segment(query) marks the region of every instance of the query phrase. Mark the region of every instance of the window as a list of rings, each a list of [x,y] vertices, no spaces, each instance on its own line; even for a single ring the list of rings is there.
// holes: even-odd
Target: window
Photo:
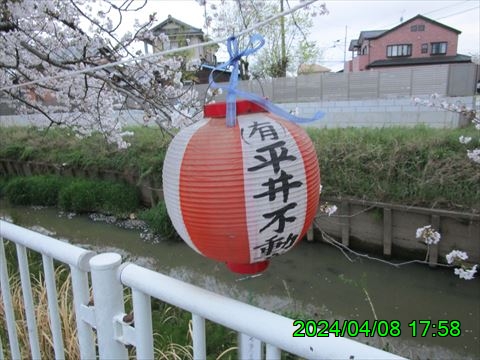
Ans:
[[[421,45],[421,51],[422,55],[424,53],[428,53],[428,43],[425,43]]]
[[[447,53],[447,42],[440,42],[436,43],[431,43],[431,55],[443,55]]]
[[[411,52],[412,46],[411,44],[402,44],[400,45],[391,45],[387,46],[387,57],[396,57],[411,56]]]
[[[419,24],[421,25],[411,25],[410,30],[413,32],[421,31],[425,31],[425,25],[423,24]]]

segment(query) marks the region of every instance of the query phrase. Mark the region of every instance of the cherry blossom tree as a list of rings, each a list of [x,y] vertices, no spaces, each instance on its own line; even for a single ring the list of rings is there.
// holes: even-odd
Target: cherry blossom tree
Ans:
[[[320,54],[320,50],[315,43],[308,40],[308,36],[313,24],[313,18],[329,13],[325,5],[317,2],[304,7],[292,14],[281,18],[264,26],[257,30],[265,38],[265,46],[255,55],[255,59],[249,67],[249,59],[242,59],[241,73],[242,79],[247,79],[250,73],[263,77],[282,77],[286,76],[287,71],[295,73],[300,64],[315,62]],[[217,1],[209,0],[196,0],[201,4],[205,6],[206,28],[215,38],[222,38],[237,34],[253,25],[261,22],[270,17],[296,5],[299,1],[277,0],[262,1],[248,0],[221,0]],[[244,49],[250,39],[246,36],[239,39],[239,48]]]
[[[167,131],[173,127],[194,121],[200,108],[196,93],[193,89],[182,84],[182,72],[183,60],[177,56],[145,58],[133,50],[134,43],[153,38],[150,29],[156,14],[152,14],[143,22],[135,21],[133,28],[125,29],[124,19],[146,6],[147,1],[83,0],[0,0],[0,47],[2,51],[0,62],[0,87],[2,96],[6,96],[20,104],[17,110],[22,113],[36,112],[45,116],[47,126],[57,125],[71,127],[79,136],[86,136],[99,131],[110,142],[116,143],[121,149],[129,145],[124,138],[130,133],[123,131],[124,125],[117,112],[135,107],[144,111],[144,121],[154,122]],[[132,61],[121,63],[125,59],[137,59]],[[101,69],[85,71],[103,65]]]

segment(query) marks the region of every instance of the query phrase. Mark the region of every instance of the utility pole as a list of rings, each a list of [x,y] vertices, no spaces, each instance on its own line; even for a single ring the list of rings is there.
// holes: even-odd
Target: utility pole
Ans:
[[[345,72],[346,62],[346,58],[347,46],[346,48],[347,40],[347,25],[345,26],[345,30],[344,47],[344,70]]]
[[[282,77],[286,77],[287,60],[286,53],[285,29],[285,20],[283,15],[280,19],[281,33],[281,75]],[[284,0],[280,0],[280,12],[284,12]]]

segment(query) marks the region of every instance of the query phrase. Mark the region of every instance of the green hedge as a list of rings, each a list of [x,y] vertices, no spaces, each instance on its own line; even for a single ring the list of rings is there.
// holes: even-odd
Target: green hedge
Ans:
[[[7,182],[4,191],[6,196],[10,203],[17,205],[19,205],[53,206],[57,204],[59,191],[70,181],[54,175],[39,175],[41,176],[23,177],[14,178]]]
[[[134,186],[109,181],[91,180],[70,178],[66,178],[54,175],[22,177],[13,178],[5,183],[4,190],[6,197],[11,204],[18,205],[57,206],[67,211],[82,212],[99,212],[118,215],[126,215],[131,212],[135,212],[140,207],[140,199],[138,191]]]
[[[77,212],[99,212],[109,214],[125,214],[136,211],[140,204],[139,199],[139,195],[137,189],[129,185],[104,181],[99,181],[80,179],[76,179],[60,191],[58,203],[59,207],[65,210]]]

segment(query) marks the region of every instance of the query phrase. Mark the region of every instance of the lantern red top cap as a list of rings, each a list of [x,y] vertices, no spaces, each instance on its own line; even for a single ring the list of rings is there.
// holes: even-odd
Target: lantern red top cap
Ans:
[[[257,104],[251,101],[245,100],[236,101],[236,114],[239,115],[249,114],[251,113],[268,112],[264,108]],[[221,102],[223,103],[219,103],[209,104],[204,106],[204,117],[219,118],[224,118],[226,115],[226,102]]]

